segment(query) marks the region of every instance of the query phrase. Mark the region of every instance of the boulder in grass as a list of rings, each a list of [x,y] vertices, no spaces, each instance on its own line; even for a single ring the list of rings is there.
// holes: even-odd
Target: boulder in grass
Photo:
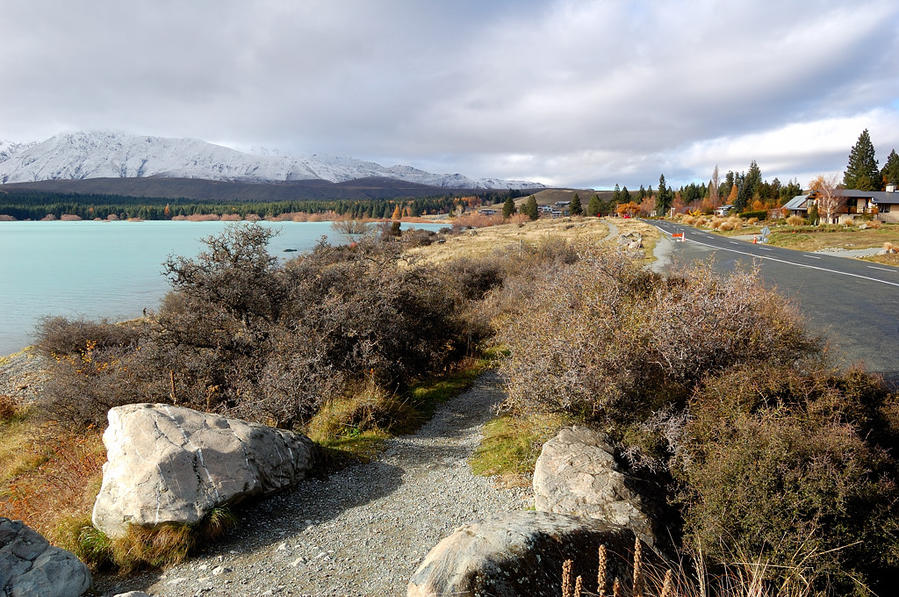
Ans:
[[[407,590],[407,597],[466,596],[490,595],[497,597],[557,597],[561,592],[563,562],[572,559],[572,579],[582,575],[585,591],[596,589],[599,545],[604,545],[607,551],[606,591],[609,595],[615,577],[627,588],[633,577],[633,556],[636,535],[629,529],[595,520],[542,512],[525,511],[513,513],[488,521],[461,527],[431,550],[412,577]],[[663,560],[648,546],[642,545],[644,571],[655,576],[664,568]]]
[[[618,469],[609,440],[604,434],[582,427],[570,427],[561,430],[556,436],[545,443],[536,464],[533,480],[536,510],[598,519],[630,528],[643,540],[652,545],[654,541],[651,520],[645,513],[640,498],[625,485],[625,476]]]
[[[74,554],[49,544],[45,538],[19,521],[13,521],[0,516],[0,595],[7,597],[41,596],[46,597],[69,597],[82,595],[92,586],[91,575],[87,568]]]
[[[267,494],[294,484],[306,477],[314,464],[314,443],[304,435],[231,418],[163,404],[131,404],[110,409],[108,416],[109,425],[103,436],[108,461],[104,464],[102,486],[94,506],[92,519],[95,526],[112,538],[125,536],[129,525],[151,527],[166,523],[197,524],[215,507],[236,503],[248,497]]]

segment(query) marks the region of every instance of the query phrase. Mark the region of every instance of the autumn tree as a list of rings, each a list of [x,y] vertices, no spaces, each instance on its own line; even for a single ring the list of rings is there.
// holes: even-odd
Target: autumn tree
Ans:
[[[735,184],[731,184],[729,194],[726,201],[727,205],[735,205],[738,195],[738,186]]]
[[[617,205],[616,212],[619,217],[626,215],[626,214],[632,217],[637,215],[640,211],[640,205],[633,202],[624,203]]]
[[[506,199],[503,205],[502,214],[504,219],[508,219],[517,212],[517,208],[513,199],[510,194]]]
[[[391,217],[392,220],[400,220],[402,216],[402,211],[400,205],[396,205]]]
[[[843,178],[844,188],[869,191],[881,189],[881,176],[875,156],[875,150],[870,138],[869,132],[866,128],[859,137],[857,142],[850,152],[848,165]]]
[[[899,185],[899,156],[894,148],[892,149],[881,171],[881,176],[884,183],[891,185]]]
[[[838,186],[837,178],[834,176],[829,177],[819,176],[809,184],[809,189],[816,194],[816,200],[817,210],[821,217],[828,223],[833,223],[841,209],[845,203],[845,197],[843,197]]]
[[[579,196],[576,192],[575,192],[569,206],[569,211],[570,215],[574,216],[578,216],[583,214],[583,210]]]
[[[528,198],[525,204],[523,213],[529,217],[533,222],[539,218],[539,213],[537,203],[535,197],[532,195],[528,197]]]

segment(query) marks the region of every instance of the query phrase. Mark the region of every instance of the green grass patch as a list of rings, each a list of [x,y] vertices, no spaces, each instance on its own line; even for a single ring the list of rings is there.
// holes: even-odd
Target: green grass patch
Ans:
[[[545,442],[552,437],[563,427],[571,423],[571,418],[560,414],[543,414],[526,417],[504,415],[496,418],[487,423],[484,428],[482,442],[470,459],[470,465],[473,472],[478,475],[487,476],[516,475],[523,476],[533,473],[536,461]]]
[[[325,471],[338,469],[352,462],[369,461],[381,451],[386,440],[397,435],[412,433],[431,417],[439,405],[467,390],[477,377],[493,366],[495,360],[501,356],[501,349],[486,350],[482,357],[467,359],[445,375],[437,376],[419,382],[402,395],[390,394],[370,382],[356,388],[352,394],[328,401],[308,423],[305,430],[308,436],[322,447],[323,467]]]

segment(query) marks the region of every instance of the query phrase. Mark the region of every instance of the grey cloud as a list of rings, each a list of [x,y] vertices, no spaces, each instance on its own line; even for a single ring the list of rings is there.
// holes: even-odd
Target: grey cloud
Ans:
[[[885,0],[847,7],[840,3],[757,3],[537,2],[304,1],[5,2],[0,28],[0,138],[29,139],[48,136],[63,128],[116,128],[141,133],[223,140],[239,146],[266,145],[289,151],[335,153],[479,176],[534,178],[565,185],[656,184],[660,169],[678,178],[708,177],[715,151],[683,155],[693,146],[721,149],[715,139],[737,139],[799,123],[851,117],[878,109],[895,116],[899,85],[898,8]],[[777,166],[802,172],[837,168],[836,151],[801,145],[793,148],[794,159],[771,156]],[[762,156],[746,154],[727,158],[743,164]]]

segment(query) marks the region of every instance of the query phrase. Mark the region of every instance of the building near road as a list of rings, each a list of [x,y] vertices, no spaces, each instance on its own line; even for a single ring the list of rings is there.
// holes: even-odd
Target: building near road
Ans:
[[[888,185],[886,191],[863,191],[852,189],[840,189],[838,192],[841,198],[840,206],[837,210],[837,222],[842,223],[853,220],[859,216],[867,216],[885,222],[899,222],[899,193],[895,185]],[[814,190],[809,193],[794,197],[783,206],[792,215],[806,217],[809,207],[817,202],[817,194]]]

